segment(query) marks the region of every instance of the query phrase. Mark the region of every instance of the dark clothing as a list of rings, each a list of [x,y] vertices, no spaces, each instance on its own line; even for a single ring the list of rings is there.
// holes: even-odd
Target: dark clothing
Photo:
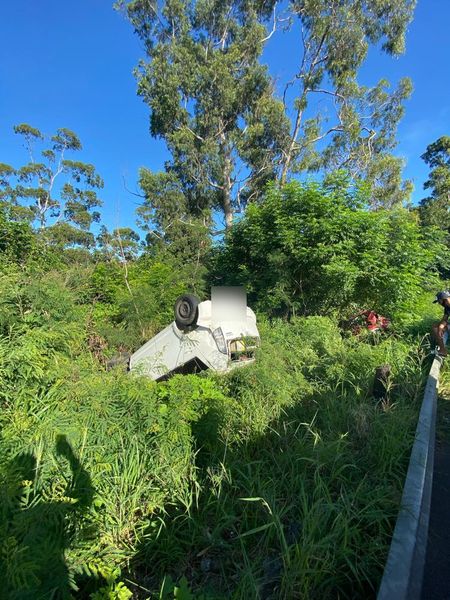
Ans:
[[[446,305],[444,308],[444,318],[448,319],[450,316],[450,305]]]

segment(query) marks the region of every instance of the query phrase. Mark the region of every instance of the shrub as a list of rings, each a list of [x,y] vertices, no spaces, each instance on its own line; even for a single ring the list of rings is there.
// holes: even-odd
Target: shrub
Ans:
[[[404,209],[371,211],[364,210],[357,191],[353,193],[343,186],[329,189],[324,184],[292,182],[281,189],[275,186],[270,187],[263,202],[249,206],[244,217],[231,229],[222,246],[216,248],[213,263],[213,277],[225,284],[246,284],[252,302],[262,309],[273,314],[296,315],[329,314],[336,310],[343,311],[352,303],[390,314],[408,313],[423,288],[437,284],[435,260],[443,245],[425,240],[413,214]]]
[[[172,255],[158,254],[156,256],[144,255],[134,262],[129,264],[126,272],[124,265],[99,263],[92,274],[92,287],[95,301],[94,318],[98,332],[107,339],[111,346],[116,347],[136,348],[170,323],[173,319],[173,308],[176,298],[187,291],[191,291],[201,296],[203,292],[203,271],[201,267],[197,274],[192,265],[179,263]]]
[[[296,317],[290,322],[261,320],[262,345],[256,364],[222,375],[178,376],[160,384],[116,370],[105,372],[89,348],[90,304],[82,270],[68,269],[63,277],[50,271],[36,275],[13,269],[3,276],[0,292],[0,567],[3,574],[2,589],[8,597],[27,598],[74,593],[78,586],[80,598],[92,594],[128,594],[117,569],[152,592],[160,589],[164,575],[189,578],[189,587],[219,597],[249,598],[256,588],[264,595],[280,590],[281,597],[347,595],[360,596],[377,585],[398,504],[416,417],[421,359],[412,342],[385,335],[376,346],[363,339],[343,338],[331,317]],[[385,361],[392,365],[393,385],[388,403],[377,405],[369,393],[374,368]],[[213,578],[201,562],[202,557],[220,566]],[[269,559],[280,566],[274,576],[267,565]]]

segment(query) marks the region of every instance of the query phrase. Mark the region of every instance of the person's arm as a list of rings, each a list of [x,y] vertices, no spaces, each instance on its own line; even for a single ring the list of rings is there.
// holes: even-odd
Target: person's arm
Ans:
[[[450,314],[450,305],[446,305],[444,308],[444,314],[442,320],[442,322],[446,323],[448,325],[449,318]]]

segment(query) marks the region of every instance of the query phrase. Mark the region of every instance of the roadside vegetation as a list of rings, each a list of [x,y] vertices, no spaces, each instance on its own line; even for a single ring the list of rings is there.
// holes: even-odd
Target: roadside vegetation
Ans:
[[[13,126],[26,151],[22,164],[0,163],[0,548],[1,596],[13,600],[59,599],[305,600],[375,598],[395,523],[430,357],[430,328],[442,311],[431,302],[435,293],[448,285],[450,142],[445,134],[427,147],[423,158],[430,168],[426,196],[417,207],[410,206],[411,183],[402,178],[403,160],[394,154],[397,126],[412,88],[406,77],[391,89],[384,77],[370,87],[358,84],[358,72],[371,48],[396,57],[404,51],[406,29],[413,18],[414,0],[320,0],[283,3],[268,1],[133,0],[116,2],[141,40],[145,55],[137,68],[138,93],[150,109],[150,133],[165,141],[170,155],[162,172],[140,171],[141,200],[137,210],[137,227],[107,228],[99,211],[110,192],[93,165],[80,160],[81,143],[75,132],[62,127],[49,137],[26,123]],[[206,300],[215,285],[245,285],[263,340],[254,364],[227,374],[178,375],[160,384],[108,366],[109,359],[132,352],[172,321],[174,299],[189,291]],[[292,79],[276,85],[261,58],[266,43],[285,33],[303,53]],[[342,325],[353,315],[368,308],[388,317],[393,325],[384,333],[353,333]],[[372,389],[376,367],[390,365],[384,396],[375,398]]]
[[[366,305],[370,288],[357,283],[365,278],[359,251],[355,253],[352,228],[376,217],[343,196],[341,213],[338,194],[315,186],[287,186],[290,204],[279,204],[277,221],[270,216],[280,199],[269,190],[267,204],[250,212],[213,255],[209,275],[204,269],[195,283],[190,265],[170,269],[170,254],[143,255],[127,265],[98,253],[88,262],[75,261],[71,254],[47,252],[46,242],[24,225],[4,219],[4,231],[13,240],[2,254],[0,305],[2,402],[0,439],[2,572],[8,597],[31,598],[70,594],[92,598],[172,597],[177,586],[186,597],[224,598],[367,597],[375,594],[394,525],[418,412],[429,345],[424,334],[429,329],[431,286],[439,285],[426,238],[407,211],[397,217],[377,215],[382,223],[375,238],[383,249],[393,240],[389,219],[396,218],[396,237],[407,236],[401,263],[396,252],[396,276],[382,284],[387,262],[374,261],[371,270],[394,323],[393,331],[377,336],[362,332],[358,337],[338,328],[338,319],[346,314],[343,294],[348,293],[349,306]],[[268,287],[248,286],[259,312],[262,345],[255,365],[226,375],[177,376],[160,384],[116,370],[106,371],[106,359],[121,351],[130,351],[171,320],[173,299],[187,288],[205,295],[205,274],[213,277],[219,260],[227,260],[227,274],[247,272],[229,258],[243,230],[254,253],[265,240],[258,229],[252,230],[254,219],[263,227],[257,211],[269,210],[274,257],[283,264],[296,266],[290,254],[301,246],[306,233],[291,237],[301,210],[325,210],[332,197],[335,217],[307,218],[328,232],[338,218],[342,252],[350,253],[336,274],[323,257],[307,266],[316,252],[312,240],[301,271],[317,288],[316,296],[330,303],[348,269],[354,285],[344,284],[328,314],[303,314],[294,291],[278,296],[269,292],[282,289],[287,267],[269,273]],[[376,400],[371,392],[375,367],[389,363],[392,371],[385,400]],[[313,277],[321,266],[328,272],[327,286]],[[285,297],[296,307],[296,315],[285,313]]]
[[[373,590],[382,570],[400,496],[421,393],[423,352],[416,343],[390,337],[373,346],[368,339],[343,338],[333,321],[326,317],[295,318],[289,325],[281,321],[261,324],[263,343],[257,365],[225,376],[178,376],[161,385],[117,371],[105,372],[86,346],[86,323],[89,305],[79,307],[76,292],[49,273],[39,280],[39,300],[32,304],[33,285],[21,286],[16,275],[2,285],[2,392],[1,437],[3,571],[12,596],[31,598],[77,585],[85,596],[95,580],[119,567],[127,578],[154,593],[168,574],[177,582],[184,574],[193,588],[213,597],[293,597],[366,594]],[[369,394],[374,368],[388,361],[393,369],[392,388],[385,403],[378,404]]]

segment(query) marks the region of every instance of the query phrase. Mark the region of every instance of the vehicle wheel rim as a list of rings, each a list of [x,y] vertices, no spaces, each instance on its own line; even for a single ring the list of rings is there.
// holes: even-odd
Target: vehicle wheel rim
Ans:
[[[182,302],[179,307],[179,313],[182,318],[188,318],[190,313],[190,308],[189,303],[185,302]]]

